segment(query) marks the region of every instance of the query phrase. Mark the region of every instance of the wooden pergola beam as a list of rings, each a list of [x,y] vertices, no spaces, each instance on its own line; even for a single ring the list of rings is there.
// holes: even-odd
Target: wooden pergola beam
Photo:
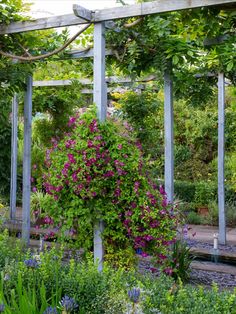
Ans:
[[[93,17],[93,13],[92,11],[85,8],[79,5],[75,4],[74,6],[73,4],[73,11],[75,15],[76,16],[85,20],[86,21],[91,21]]]
[[[202,7],[216,6],[223,5],[236,5],[236,0],[167,0],[157,0],[159,1],[148,2],[132,5],[112,8],[100,10],[95,11],[92,15],[91,22],[100,22],[130,17],[142,16],[160,13],[170,12],[175,11],[187,9],[192,9]],[[33,21],[15,22],[8,25],[0,25],[0,34],[6,34],[24,32],[35,30],[39,30],[53,28],[84,24],[85,22],[84,18],[78,17],[73,14],[64,15],[46,18],[37,19]]]

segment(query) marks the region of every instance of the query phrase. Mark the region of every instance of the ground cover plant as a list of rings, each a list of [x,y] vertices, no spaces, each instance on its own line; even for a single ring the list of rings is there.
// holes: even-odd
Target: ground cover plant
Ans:
[[[0,312],[7,314],[55,314],[76,313],[83,314],[91,313],[95,314],[140,313],[146,314],[153,313],[169,314],[174,313],[192,313],[196,314],[203,313],[210,314],[227,313],[236,313],[236,291],[225,291],[219,292],[216,285],[209,289],[187,285],[183,286],[181,281],[174,282],[173,278],[164,274],[158,277],[150,274],[142,275],[134,271],[126,271],[122,269],[113,269],[106,264],[102,273],[97,271],[97,266],[93,264],[91,257],[87,256],[86,260],[76,259],[65,259],[65,251],[63,247],[53,248],[49,251],[41,252],[22,250],[20,240],[9,246],[9,251],[1,250],[2,260],[0,267]],[[6,232],[1,235],[0,242],[1,249],[10,239]]]

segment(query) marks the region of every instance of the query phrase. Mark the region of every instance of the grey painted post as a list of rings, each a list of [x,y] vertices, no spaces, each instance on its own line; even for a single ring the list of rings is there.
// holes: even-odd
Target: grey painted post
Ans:
[[[105,75],[105,27],[104,23],[95,23],[94,26],[94,73],[93,100],[97,107],[98,113],[98,119],[103,122],[104,122],[106,118],[107,104],[107,93]],[[95,222],[94,229],[94,261],[98,263],[98,270],[102,271],[103,267],[104,247],[103,249],[102,235],[104,228],[104,222],[102,220]]]
[[[224,166],[225,144],[225,129],[224,131],[225,125],[225,89],[224,74],[219,72],[218,77],[218,197],[219,219],[219,242],[222,244],[226,244],[226,232],[225,209],[225,197],[224,176]]]
[[[32,76],[27,77],[27,88],[25,96],[24,109],[24,145],[23,168],[23,215],[22,234],[22,238],[26,245],[29,245],[30,235],[30,205],[31,183],[31,135],[32,113]]]
[[[171,74],[171,70],[169,69],[164,72],[164,122],[165,144],[165,168],[164,172],[165,185],[165,189],[167,196],[168,202],[173,202],[174,190],[174,147],[173,116],[173,90]]]
[[[11,143],[11,176],[10,197],[10,219],[15,219],[16,217],[16,202],[17,182],[17,139],[18,119],[18,99],[16,94],[15,94],[12,101],[12,122]]]

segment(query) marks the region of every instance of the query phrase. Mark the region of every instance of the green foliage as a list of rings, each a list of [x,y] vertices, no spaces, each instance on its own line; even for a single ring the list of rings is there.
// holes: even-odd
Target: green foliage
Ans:
[[[128,74],[141,76],[146,73],[158,73],[158,81],[162,83],[163,72],[172,62],[176,96],[196,105],[203,104],[212,99],[215,94],[213,87],[217,85],[215,78],[209,78],[206,73],[224,71],[226,75],[234,84],[235,80],[235,20],[235,15],[229,10],[222,10],[219,8],[206,8],[192,10],[178,11],[165,14],[158,14],[143,17],[140,21],[131,27],[124,27],[125,23],[131,23],[136,19],[130,18],[125,21],[117,21],[115,26],[120,27],[120,31],[114,34],[114,30],[109,30],[106,35],[107,39],[107,43],[115,52],[116,61],[114,61],[121,71]],[[226,34],[225,41],[219,45],[204,45],[206,38],[214,38]],[[195,74],[203,74],[202,78],[196,78]]]
[[[11,157],[11,153],[10,155],[11,147],[11,118],[10,114],[11,110],[11,100],[6,93],[3,92],[0,101],[1,114],[0,115],[0,183],[0,196],[6,200],[10,199],[9,198],[10,184],[10,177]]]
[[[215,200],[217,195],[217,191],[216,186],[215,184],[210,182],[205,182],[201,181],[196,184],[196,189],[195,193],[194,200],[196,204],[199,204],[199,206],[205,206],[209,204],[210,202]]]
[[[158,98],[157,94],[147,90],[140,94],[131,91],[121,95],[119,102],[124,120],[128,121],[134,129],[135,133],[142,144],[143,149],[146,156],[150,155],[153,158],[157,158],[162,154],[163,136],[161,130],[163,127],[163,111],[162,104]]]
[[[203,223],[201,222],[203,222],[201,217],[198,213],[191,211],[187,214],[186,220],[188,224],[193,224],[198,225]]]
[[[11,260],[16,259],[21,260],[21,247],[19,239],[17,242],[15,239],[9,237],[8,231],[6,230],[3,231],[1,231],[0,236],[0,272],[1,272],[5,265]]]
[[[191,182],[183,181],[175,181],[174,184],[174,190],[177,197],[179,199],[185,202],[187,202],[189,203],[193,201],[195,196],[196,184]]]
[[[190,249],[187,244],[186,242],[181,239],[182,240],[177,240],[173,245],[173,247],[171,253],[169,257],[169,267],[174,270],[172,275],[175,280],[180,280],[183,282],[187,282],[189,279],[191,269],[190,266],[193,259],[190,254]]]

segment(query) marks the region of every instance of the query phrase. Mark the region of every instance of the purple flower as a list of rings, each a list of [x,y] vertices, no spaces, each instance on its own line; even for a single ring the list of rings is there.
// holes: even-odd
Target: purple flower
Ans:
[[[77,172],[73,172],[72,177],[73,182],[77,182],[78,180],[77,176]]]
[[[157,228],[159,226],[159,222],[155,220],[153,221],[151,221],[149,225],[151,229],[152,228]]]
[[[70,163],[75,164],[76,162],[75,158],[74,158],[73,154],[69,154],[67,155],[70,162]]]
[[[63,188],[63,186],[58,186],[57,188],[56,186],[54,190],[57,192],[60,192]]]
[[[83,189],[83,184],[79,184],[78,186],[77,184],[77,189],[79,190]]]
[[[133,212],[134,211],[129,210],[124,214],[127,216],[132,216]]]
[[[132,289],[128,291],[128,296],[131,302],[136,303],[138,303],[140,296],[140,289],[136,288],[132,288]]]
[[[130,219],[125,219],[123,223],[124,226],[128,227],[128,226],[131,221]]]
[[[167,199],[165,197],[162,201],[162,207],[167,207],[168,203]]]
[[[159,188],[160,194],[165,195],[166,195],[166,193],[163,186],[161,184]]]
[[[94,146],[92,141],[90,140],[88,140],[87,144],[88,148],[92,148]]]
[[[78,305],[74,299],[69,297],[70,296],[64,296],[60,302],[61,305],[66,312],[70,312],[74,310],[78,307]]]
[[[72,147],[73,148],[76,143],[76,141],[74,140],[68,139],[70,140],[67,140],[65,144],[66,148],[71,148]]]
[[[139,181],[135,181],[134,185],[134,189],[135,193],[137,193],[140,185],[140,182]]]
[[[110,170],[111,171],[107,171],[104,175],[104,177],[113,177],[114,176],[114,172]]]
[[[70,117],[69,119],[68,126],[70,127],[75,124],[76,120],[76,117]]]
[[[67,177],[68,175],[68,169],[67,168],[63,168],[61,172],[64,177]]]
[[[101,135],[99,135],[93,138],[96,140],[102,140],[102,136]]]
[[[121,150],[123,146],[121,145],[123,144],[118,144],[117,148],[120,150]]]
[[[95,120],[94,118],[93,120],[89,126],[90,132],[92,132],[93,133],[98,131],[97,122],[96,118]]]
[[[32,189],[32,192],[35,192],[33,193],[37,192],[37,187],[34,186]]]
[[[159,258],[162,260],[164,260],[168,257],[166,255],[160,254],[159,253]]]
[[[5,310],[5,305],[2,303],[0,303],[0,313],[4,312]]]
[[[46,309],[43,313],[44,314],[58,314],[58,312],[56,308],[57,307],[52,307],[50,306],[47,308]]]
[[[32,268],[37,268],[39,266],[38,262],[34,259],[27,259],[29,260],[25,260],[24,263],[27,267]]]
[[[119,197],[121,195],[121,191],[120,188],[116,188],[114,192],[114,196]]]
[[[168,267],[164,269],[163,272],[168,275],[171,276],[173,273],[173,269],[170,267]]]

